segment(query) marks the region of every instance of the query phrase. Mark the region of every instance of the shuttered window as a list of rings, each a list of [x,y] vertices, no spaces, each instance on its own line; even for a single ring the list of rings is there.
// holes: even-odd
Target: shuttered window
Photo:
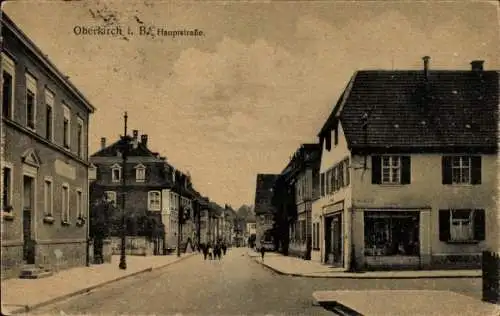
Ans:
[[[456,209],[452,210],[448,209],[439,210],[439,240],[445,242],[473,242],[485,240],[485,209],[477,209],[473,210],[469,209]]]
[[[471,184],[476,185],[481,184],[482,177],[481,156],[442,156],[442,184],[448,185],[457,184]]]

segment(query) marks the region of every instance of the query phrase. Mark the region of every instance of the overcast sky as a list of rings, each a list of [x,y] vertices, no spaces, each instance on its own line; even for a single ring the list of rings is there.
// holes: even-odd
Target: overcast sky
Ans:
[[[437,69],[468,69],[472,59],[484,59],[486,69],[499,69],[498,6],[494,3],[461,1],[436,4],[401,2],[262,2],[250,3],[228,2],[196,2],[177,4],[172,1],[139,1],[15,1],[4,4],[3,9],[98,109],[90,121],[90,153],[98,150],[101,136],[113,142],[123,130],[122,112],[129,111],[129,128],[149,135],[150,148],[166,156],[169,162],[183,171],[189,170],[197,190],[220,204],[229,203],[236,207],[243,203],[254,204],[256,173],[280,173],[293,153],[301,143],[317,141],[316,135],[354,71],[361,69],[418,69],[422,67],[421,56],[431,55],[430,67]],[[77,36],[73,30],[76,25],[93,26],[104,25],[102,16],[113,15],[115,25],[136,30],[140,24],[168,29],[199,29],[205,33],[203,37],[150,37],[135,35],[126,38],[107,36]]]

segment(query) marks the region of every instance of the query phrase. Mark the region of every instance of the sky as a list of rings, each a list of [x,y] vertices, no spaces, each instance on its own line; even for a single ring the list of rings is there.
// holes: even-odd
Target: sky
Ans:
[[[257,173],[280,173],[301,143],[318,142],[317,135],[353,73],[361,69],[422,69],[422,56],[431,55],[430,67],[436,69],[470,69],[470,60],[485,59],[485,69],[500,69],[499,12],[497,2],[393,2],[385,1],[333,2],[305,1],[301,2],[271,1],[240,2],[222,1],[175,2],[171,1],[17,1],[3,3],[3,9],[63,73],[69,78],[97,109],[91,118],[89,130],[90,153],[99,150],[101,137],[106,137],[109,143],[115,141],[123,131],[123,112],[128,111],[128,127],[148,136],[151,149],[163,155],[175,167],[191,174],[194,185],[199,192],[223,206],[226,202],[236,208],[243,204],[254,204]],[[203,37],[140,36],[138,26],[152,26],[166,30],[197,29],[203,31]],[[106,26],[121,26],[125,36],[84,36],[75,34],[74,26]],[[129,27],[134,35],[126,34]]]

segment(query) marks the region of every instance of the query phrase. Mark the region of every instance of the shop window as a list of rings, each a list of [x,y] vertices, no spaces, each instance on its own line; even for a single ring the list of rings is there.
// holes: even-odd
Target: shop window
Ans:
[[[364,218],[365,222],[365,256],[419,256],[419,212],[379,211],[367,211]]]

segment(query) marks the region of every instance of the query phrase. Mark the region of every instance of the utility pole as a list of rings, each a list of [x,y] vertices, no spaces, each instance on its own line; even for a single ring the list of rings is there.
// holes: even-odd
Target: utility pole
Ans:
[[[126,176],[126,163],[129,143],[127,137],[127,122],[128,116],[126,111],[124,117],[124,134],[122,138],[122,150],[121,148],[122,154],[122,216],[121,251],[120,257],[119,268],[123,270],[127,269],[125,249],[126,243],[126,231],[125,200],[126,200],[125,196],[126,184],[125,180]]]

